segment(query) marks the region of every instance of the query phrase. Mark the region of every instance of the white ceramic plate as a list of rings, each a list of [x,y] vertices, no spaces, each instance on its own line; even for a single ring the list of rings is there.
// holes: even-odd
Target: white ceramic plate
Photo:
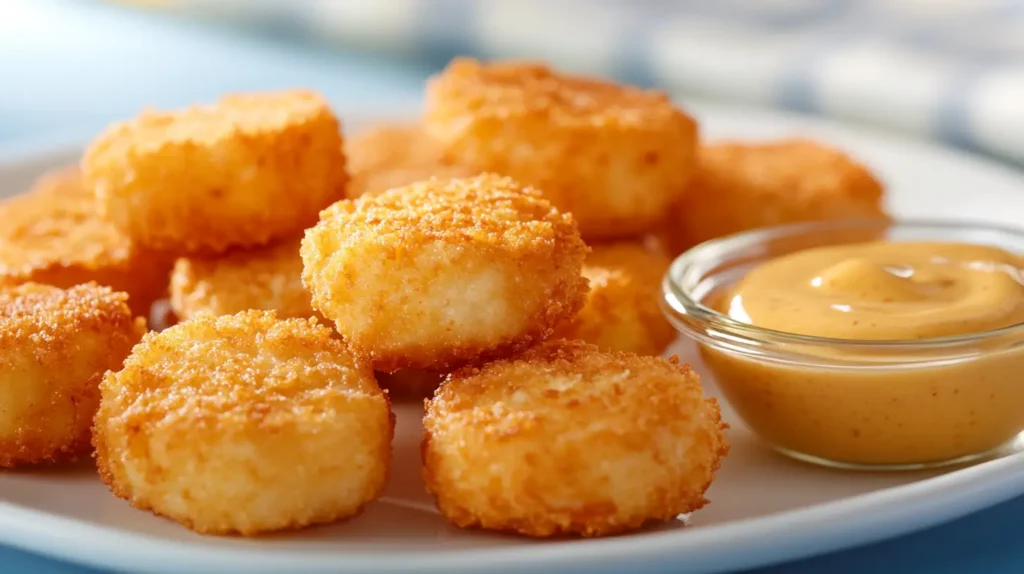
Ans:
[[[419,476],[420,407],[399,405],[393,478],[384,497],[350,522],[283,535],[254,539],[201,537],[171,522],[133,509],[110,495],[87,463],[71,469],[19,471],[0,473],[0,542],[88,565],[137,572],[353,572],[570,572],[636,571],[709,572],[756,566],[870,542],[940,523],[1024,493],[1024,454],[944,473],[873,474],[828,470],[790,461],[768,450],[725,408],[733,449],[708,495],[712,504],[683,521],[638,534],[595,540],[533,541],[510,536],[463,531],[447,526],[423,491]],[[810,135],[846,148],[872,166],[890,184],[891,209],[898,215],[969,218],[1018,225],[1024,224],[1024,178],[1004,168],[924,144],[795,117],[697,104],[692,106],[702,121],[706,138]],[[41,171],[73,160],[78,149],[65,146],[0,159],[0,196],[20,192]],[[714,381],[705,374],[707,390],[715,395]],[[348,126],[358,126],[359,116],[346,116]],[[676,350],[689,357],[691,349],[681,343]]]

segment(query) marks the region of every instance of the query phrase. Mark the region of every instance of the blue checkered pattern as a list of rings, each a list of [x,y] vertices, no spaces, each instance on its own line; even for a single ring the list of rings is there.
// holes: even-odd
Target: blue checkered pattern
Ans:
[[[567,69],[610,76],[635,84],[660,86],[682,96],[691,95],[789,109],[874,124],[927,137],[1024,164],[1024,0],[346,0],[136,0],[132,3],[282,31],[306,40],[443,59],[462,53],[488,58],[541,58]]]

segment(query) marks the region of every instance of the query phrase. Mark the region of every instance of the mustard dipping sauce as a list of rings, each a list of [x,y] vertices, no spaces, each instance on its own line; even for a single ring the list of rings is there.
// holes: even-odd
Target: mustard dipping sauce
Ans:
[[[864,351],[836,345],[799,350],[821,357],[820,364],[765,360],[701,346],[702,354],[729,402],[763,439],[784,450],[846,464],[875,465],[935,464],[991,451],[1024,430],[1024,332],[1014,331],[966,360],[944,361],[941,353],[923,357],[910,350],[904,360],[891,353],[867,365],[843,365],[845,356],[863,358]],[[711,305],[737,321],[787,333],[867,342],[920,340],[978,333],[1024,323],[1024,276],[1021,257],[995,247],[955,243],[878,241],[807,249],[769,260],[749,272]]]

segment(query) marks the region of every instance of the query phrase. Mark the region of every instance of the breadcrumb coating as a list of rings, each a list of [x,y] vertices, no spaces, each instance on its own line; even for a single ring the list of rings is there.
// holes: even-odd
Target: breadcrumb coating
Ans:
[[[522,356],[452,373],[427,406],[423,450],[425,483],[442,513],[457,526],[515,532],[536,537],[570,534],[601,536],[633,530],[649,522],[666,521],[706,505],[704,494],[728,449],[717,403],[703,396],[698,376],[687,366],[656,357],[643,357],[627,353],[605,353],[585,343],[557,340],[531,349]]]
[[[41,283],[66,288],[92,281],[129,294],[129,304],[136,315],[148,316],[152,302],[164,295],[172,261],[169,256],[140,247],[98,214],[92,192],[84,186],[78,167],[68,167],[43,174],[28,192],[0,202],[0,285],[15,285],[30,282]]]
[[[389,372],[404,368],[442,371],[509,355],[549,336],[554,326],[581,309],[587,286],[580,270],[587,249],[571,216],[559,212],[535,190],[523,187],[509,178],[486,174],[471,178],[444,180],[434,179],[370,196],[338,202],[322,212],[320,223],[308,230],[300,248],[304,264],[303,282],[312,293],[313,307],[334,322],[339,333],[355,348],[371,357],[375,370]]]
[[[396,187],[402,187],[434,177],[441,179],[472,176],[477,174],[476,170],[456,164],[444,157],[438,145],[427,135],[419,124],[396,124],[378,126],[355,135],[347,139],[345,146],[350,175],[348,187],[348,197],[353,198],[369,193],[376,193]]]
[[[231,251],[221,256],[205,257],[198,256],[178,258],[171,276],[171,307],[180,319],[189,319],[203,312],[218,315],[227,315],[246,310],[275,310],[279,318],[305,318],[317,315],[311,306],[309,292],[302,284],[302,261],[299,253],[300,239],[296,238],[283,241],[264,248]]]
[[[329,522],[357,514],[365,504],[379,496],[388,478],[394,422],[387,396],[377,387],[371,368],[314,319],[277,320],[273,312],[251,311],[220,317],[205,314],[162,331],[147,334],[125,362],[122,371],[107,373],[100,386],[102,401],[95,423],[94,442],[100,476],[114,494],[135,506],[171,518],[200,533],[238,533],[246,535]]]
[[[134,319],[125,294],[91,283],[64,289],[33,283],[0,288],[0,410],[0,468],[23,464],[72,461],[89,452],[91,424],[99,402],[98,383],[105,371],[118,368],[145,329],[145,320]]]
[[[184,254],[224,252],[227,248],[260,246],[295,233],[314,223],[319,210],[344,196],[347,177],[339,122],[322,97],[308,90],[227,96],[212,105],[170,112],[146,112],[132,120],[115,124],[97,137],[88,148],[81,163],[87,182],[94,191],[102,214],[132,239],[148,247]]]
[[[661,295],[661,281],[672,261],[663,253],[652,249],[639,242],[621,242],[609,244],[593,244],[581,272],[589,281],[590,287],[586,303],[579,314],[559,325],[553,336],[568,339],[579,339],[596,345],[604,351],[623,351],[646,355],[660,355],[677,336],[676,331],[663,315],[659,302]]]
[[[707,240],[751,229],[805,221],[863,217],[885,217],[883,184],[864,166],[843,152],[809,140],[787,139],[758,143],[724,142],[703,147],[700,152],[700,167],[696,181],[673,210],[665,231],[668,246],[675,254]]]
[[[504,174],[541,190],[561,211],[573,213],[585,240],[611,239],[635,236],[657,228],[666,215],[666,210],[680,197],[695,171],[698,130],[696,122],[671,102],[663,93],[558,73],[541,64],[512,62],[486,64],[460,57],[427,83],[424,125],[429,135],[442,145],[448,159],[475,169]]]

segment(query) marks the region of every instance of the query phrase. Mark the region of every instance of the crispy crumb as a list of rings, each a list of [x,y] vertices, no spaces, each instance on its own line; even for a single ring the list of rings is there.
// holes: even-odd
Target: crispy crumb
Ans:
[[[126,295],[92,283],[65,289],[27,282],[19,286],[0,288],[0,385],[0,468],[32,463],[72,461],[89,452],[90,427],[99,402],[98,382],[107,369],[116,369],[145,330],[145,320],[133,318]]]
[[[424,124],[428,134],[443,147],[446,158],[471,168],[508,175],[525,184],[537,187],[560,211],[573,213],[585,240],[610,239],[635,236],[657,228],[694,175],[698,134],[697,123],[662,93],[559,73],[541,64],[515,62],[483,63],[459,57],[427,84]]]
[[[698,376],[686,365],[678,365],[657,357],[643,357],[628,353],[605,353],[586,343],[557,340],[532,349],[520,356],[453,372],[426,406],[423,479],[442,513],[457,526],[515,532],[536,537],[570,534],[597,536],[630,531],[650,522],[666,521],[706,505],[704,495],[728,449],[717,402],[704,398]]]
[[[228,96],[211,105],[170,112],[146,112],[132,120],[115,124],[97,137],[87,149],[81,163],[88,185],[94,190],[101,213],[128,236],[143,245],[180,254],[219,253],[233,247],[255,247],[294,234],[315,222],[319,210],[344,196],[347,177],[339,122],[322,97],[310,91],[284,92]]]
[[[355,198],[368,193],[377,193],[396,187],[402,187],[434,177],[441,179],[472,176],[478,174],[476,170],[456,164],[442,154],[438,145],[427,135],[419,124],[380,125],[347,139],[345,148],[351,177],[348,187],[348,197]]]
[[[235,250],[219,256],[202,257],[198,256],[178,258],[172,275],[170,291],[172,308],[179,318],[188,319],[200,313],[211,313],[215,315],[227,315],[250,309],[276,311],[279,318],[305,318],[317,315],[311,306],[309,291],[302,285],[302,262],[299,252],[300,239],[285,240],[264,248]]]
[[[674,254],[707,240],[751,229],[804,221],[861,217],[885,217],[883,184],[867,168],[842,152],[808,140],[789,139],[756,143],[724,142],[703,147],[700,152],[700,166],[696,180],[674,209],[663,234],[668,247]]]
[[[571,217],[558,211],[536,191],[494,174],[449,180],[434,179],[371,196],[342,201],[323,211],[319,225],[307,231],[301,250],[304,266],[303,282],[312,292],[313,306],[334,322],[338,331],[350,344],[372,358],[374,369],[387,372],[408,368],[444,371],[466,364],[508,355],[550,335],[554,325],[580,309],[587,285],[579,270],[587,250]]]
[[[151,304],[166,292],[166,284],[172,261],[170,256],[141,247],[99,216],[91,190],[85,187],[78,167],[67,167],[44,174],[28,192],[0,202],[0,285],[15,285],[29,282],[42,283],[67,288],[92,281],[129,294],[129,304],[136,315],[148,316]]]
[[[375,382],[371,368],[314,319],[278,320],[272,312],[249,311],[221,317],[203,314],[158,333],[148,333],[125,362],[123,370],[106,374],[100,386],[102,401],[95,423],[94,442],[100,476],[115,495],[138,507],[173,519],[198,532],[216,534],[239,533],[247,535],[335,521],[358,513],[366,503],[379,496],[388,478],[394,422],[388,399]]]
[[[659,302],[661,295],[661,283],[671,261],[664,253],[650,248],[639,242],[619,242],[607,244],[594,244],[583,266],[583,274],[589,281],[590,286],[586,303],[577,315],[561,323],[552,336],[570,339],[579,339],[596,345],[604,351],[626,351],[644,355],[660,355],[678,335],[663,314]]]

